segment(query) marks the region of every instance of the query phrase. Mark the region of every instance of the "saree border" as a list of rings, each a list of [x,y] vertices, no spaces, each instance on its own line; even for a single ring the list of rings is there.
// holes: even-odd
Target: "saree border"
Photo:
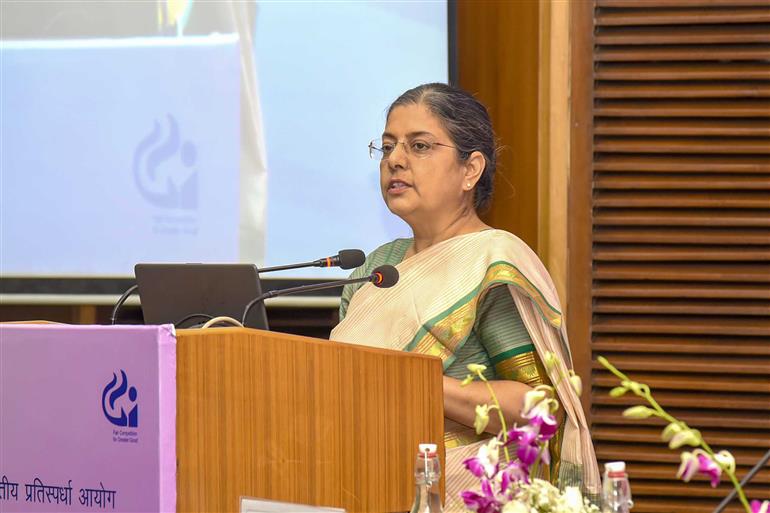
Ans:
[[[476,317],[476,306],[487,291],[496,284],[511,285],[531,299],[545,321],[558,329],[562,323],[562,316],[560,311],[549,303],[540,291],[515,265],[505,261],[496,261],[489,265],[481,282],[468,293],[443,312],[423,324],[403,350],[440,357],[446,370],[455,359],[455,354],[464,344],[473,329]]]

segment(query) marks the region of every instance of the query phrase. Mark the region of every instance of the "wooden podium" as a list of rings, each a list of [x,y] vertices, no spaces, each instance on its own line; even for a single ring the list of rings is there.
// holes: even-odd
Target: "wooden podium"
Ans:
[[[444,463],[442,363],[438,358],[250,329],[222,328],[203,330],[180,330],[177,334],[177,512],[205,512],[238,511],[240,495],[304,504],[340,507],[350,512],[393,512],[409,510],[414,492],[413,468],[419,442],[437,442]]]

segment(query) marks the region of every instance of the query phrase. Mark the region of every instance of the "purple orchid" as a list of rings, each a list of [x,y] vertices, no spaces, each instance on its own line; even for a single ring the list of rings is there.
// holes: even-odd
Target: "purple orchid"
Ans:
[[[540,454],[540,458],[544,465],[550,465],[551,461],[551,457],[549,448],[547,444],[543,446]]]
[[[521,428],[514,424],[514,427],[507,432],[507,442],[504,443],[504,446],[509,446],[513,444],[518,444],[525,434],[532,430],[527,426]]]
[[[522,416],[528,420],[528,425],[522,428],[515,426],[507,433],[509,441],[506,445],[514,443],[519,444],[523,442],[528,444],[543,443],[548,441],[555,435],[558,430],[559,426],[558,422],[552,410],[555,403],[554,399],[546,398],[540,402],[531,406],[522,412]],[[535,440],[530,439],[534,434]]]
[[[495,500],[472,491],[469,490],[461,492],[461,497],[468,509],[474,511],[481,513],[497,513],[500,511],[500,507]]]
[[[528,425],[522,428],[515,426],[507,433],[508,441],[503,445],[509,446],[514,444],[518,446],[517,451],[517,457],[527,468],[535,462],[539,453],[538,438],[538,430],[537,426]]]
[[[754,513],[770,513],[770,500],[765,500],[760,502],[759,500],[754,500],[750,502],[751,512]]]
[[[718,486],[721,477],[722,469],[709,457],[699,453],[698,458],[699,472],[710,477],[711,481],[711,486],[714,487]]]
[[[469,510],[482,513],[500,513],[504,505],[512,502],[523,486],[531,485],[534,481],[530,481],[530,467],[540,460],[546,464],[550,464],[550,454],[548,450],[548,442],[557,432],[559,425],[554,413],[558,408],[553,387],[541,385],[525,393],[524,403],[521,415],[528,422],[524,427],[515,426],[504,435],[494,438],[480,448],[476,456],[464,460],[464,465],[480,482],[481,490],[468,490],[461,493],[461,498]],[[476,408],[476,427],[478,432],[482,431],[488,421],[488,410],[499,406],[492,391],[495,404]],[[504,446],[512,446],[516,448],[516,459],[503,465],[499,460],[499,449]],[[469,371],[477,372],[469,366]],[[472,380],[471,375],[466,381]]]
[[[712,487],[716,487],[719,483],[721,478],[722,468],[713,460],[709,454],[699,449],[692,452],[683,452],[681,455],[681,464],[676,476],[688,483],[697,472],[710,477]]]
[[[499,448],[501,444],[497,438],[492,438],[489,442],[480,448],[476,456],[466,459],[463,463],[468,470],[475,476],[479,478],[484,477],[491,479],[498,473],[499,467]]]
[[[496,497],[490,481],[485,478],[481,478],[481,494],[469,490],[461,493],[461,497],[468,508],[479,513],[500,513],[502,505]]]
[[[511,485],[512,479],[511,474],[506,470],[500,473],[500,492],[505,495]]]
[[[517,456],[521,462],[525,465],[529,466],[534,464],[537,459],[539,452],[539,448],[534,439],[531,441],[534,443],[527,443],[524,441],[520,442],[519,446],[517,450]]]
[[[527,468],[535,463],[539,456],[545,465],[550,463],[550,454],[545,446],[541,451],[541,445],[544,444],[553,437],[555,430],[551,428],[550,420],[546,422],[541,423],[542,417],[536,416],[528,425],[522,428],[516,426],[508,432],[508,441],[505,446],[517,444],[517,457]]]
[[[519,482],[528,483],[530,482],[529,475],[529,469],[527,465],[518,460],[514,460],[504,469],[504,475],[510,479],[510,482]],[[503,492],[507,491],[507,486],[504,488],[500,487]]]
[[[482,479],[481,482],[481,490],[484,494],[486,496],[491,499],[495,499],[495,494],[492,487],[490,480],[486,479]]]
[[[468,459],[464,460],[463,464],[475,477],[479,478],[487,474],[485,466],[478,457],[473,457]]]
[[[523,413],[523,416],[529,420],[529,426],[538,427],[539,441],[544,442],[548,440],[554,436],[559,427],[557,419],[553,414],[553,405],[556,402],[552,399],[546,399],[533,406],[530,410]]]

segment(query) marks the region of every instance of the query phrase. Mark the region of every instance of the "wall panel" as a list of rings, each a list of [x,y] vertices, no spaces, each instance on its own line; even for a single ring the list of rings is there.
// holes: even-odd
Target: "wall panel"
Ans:
[[[592,0],[575,9],[573,24],[573,115],[582,128],[573,130],[572,183],[570,194],[570,296],[573,303],[583,297],[582,306],[569,312],[572,341],[582,352],[606,356],[633,377],[651,384],[659,401],[677,416],[703,431],[716,450],[733,449],[742,475],[770,448],[770,24],[770,4],[766,1],[692,0]],[[593,436],[600,460],[627,459],[638,512],[709,512],[730,489],[725,484],[713,490],[703,478],[687,486],[675,481],[678,451],[669,451],[659,438],[660,422],[624,420],[621,411],[638,400],[627,397],[612,400],[606,392],[617,382],[597,364],[591,364],[591,396]],[[758,498],[770,497],[770,470],[763,470],[748,488],[748,495]],[[741,512],[737,501],[730,508]]]
[[[459,85],[476,96],[488,107],[499,139],[500,150],[493,205],[484,218],[492,226],[515,233],[533,248],[538,248],[538,61],[539,2],[535,0],[501,1],[477,0],[457,0],[457,27],[458,73]]]

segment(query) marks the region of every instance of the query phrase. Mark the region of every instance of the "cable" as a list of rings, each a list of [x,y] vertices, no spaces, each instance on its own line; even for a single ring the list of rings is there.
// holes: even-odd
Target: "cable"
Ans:
[[[180,325],[185,322],[191,319],[198,318],[204,318],[210,320],[214,317],[210,315],[202,313],[194,313],[186,316],[174,323],[175,328],[180,329],[184,329]]]
[[[240,322],[230,317],[224,316],[220,316],[213,318],[206,322],[200,329],[205,329],[209,328],[215,324],[222,322],[227,322],[234,326],[242,328],[244,327]]]
[[[138,286],[139,285],[135,284],[125,291],[122,295],[118,300],[113,308],[110,320],[110,324],[113,325],[116,323],[119,310],[131,294],[138,290]]]

